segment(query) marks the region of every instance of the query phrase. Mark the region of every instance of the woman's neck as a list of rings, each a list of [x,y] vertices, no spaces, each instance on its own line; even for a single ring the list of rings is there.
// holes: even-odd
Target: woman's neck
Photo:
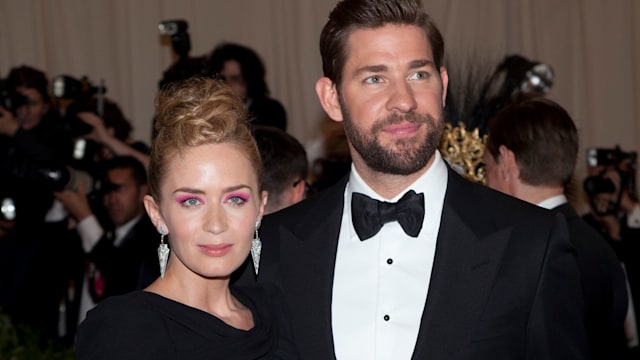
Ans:
[[[167,271],[164,278],[159,278],[148,287],[145,290],[208,313],[220,319],[229,325],[239,329],[247,330],[253,327],[253,317],[250,310],[234,297],[229,288],[229,278],[204,278],[190,271],[182,272],[173,272]]]

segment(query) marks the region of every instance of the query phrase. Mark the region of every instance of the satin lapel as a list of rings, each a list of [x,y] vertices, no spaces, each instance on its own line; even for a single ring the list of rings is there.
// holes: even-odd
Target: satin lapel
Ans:
[[[474,324],[480,316],[495,280],[509,237],[509,229],[493,233],[483,237],[478,237],[473,230],[473,219],[463,219],[456,209],[460,206],[471,206],[446,196],[436,247],[436,252],[425,309],[422,316],[421,325],[413,359],[455,359],[457,351],[463,348],[471,333]],[[459,191],[457,189],[451,189],[451,182],[447,193]],[[487,209],[478,209],[479,212]]]
[[[331,304],[334,269],[340,225],[342,218],[344,185],[324,196],[320,203],[310,210],[292,231],[282,228],[280,234],[288,245],[281,248],[280,259],[285,295],[291,304],[294,332],[302,359],[335,359],[331,322]]]

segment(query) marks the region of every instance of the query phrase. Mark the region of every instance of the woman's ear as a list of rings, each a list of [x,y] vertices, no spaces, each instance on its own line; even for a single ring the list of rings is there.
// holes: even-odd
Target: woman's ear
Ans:
[[[264,214],[264,210],[268,201],[268,192],[264,190],[262,191],[261,192],[261,201],[262,199],[258,212],[258,221],[262,221],[261,220]]]
[[[161,214],[159,207],[154,198],[150,195],[145,195],[143,200],[145,208],[152,222],[156,228],[161,233],[160,229],[164,228],[165,232],[165,236],[169,232],[164,220]]]

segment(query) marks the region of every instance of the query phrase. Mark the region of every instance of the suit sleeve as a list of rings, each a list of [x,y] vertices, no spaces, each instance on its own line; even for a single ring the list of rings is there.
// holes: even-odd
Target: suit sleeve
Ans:
[[[554,225],[549,235],[548,243],[538,282],[537,289],[527,329],[527,359],[556,359],[560,360],[577,359],[589,359],[588,347],[584,322],[584,305],[581,291],[580,276],[574,248],[570,242],[566,222],[561,215],[556,215]]]

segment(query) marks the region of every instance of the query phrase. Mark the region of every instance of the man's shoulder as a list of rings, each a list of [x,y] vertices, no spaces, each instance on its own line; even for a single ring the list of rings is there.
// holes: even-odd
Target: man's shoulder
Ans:
[[[618,261],[612,247],[603,236],[603,235],[581,217],[577,213],[570,204],[566,203],[553,209],[554,212],[563,214],[566,219],[571,241],[580,253],[588,259],[593,258],[597,259],[603,265],[607,262],[617,267]]]
[[[482,184],[470,181],[451,171],[449,178],[449,182],[445,199],[445,206],[450,206],[466,218],[474,218],[482,221],[496,223],[506,223],[525,220],[530,221],[535,221],[535,219],[550,219],[554,217],[553,213],[547,210],[496,190],[490,188]]]
[[[606,241],[596,230],[577,214],[577,213],[570,204],[566,203],[552,209],[554,212],[563,214],[567,221],[568,226],[571,232],[575,232],[587,237],[598,239],[601,239],[604,244]]]
[[[151,246],[155,249],[159,240],[160,235],[148,216],[145,212],[131,227],[126,234],[122,242],[118,247],[126,251],[146,251]]]

